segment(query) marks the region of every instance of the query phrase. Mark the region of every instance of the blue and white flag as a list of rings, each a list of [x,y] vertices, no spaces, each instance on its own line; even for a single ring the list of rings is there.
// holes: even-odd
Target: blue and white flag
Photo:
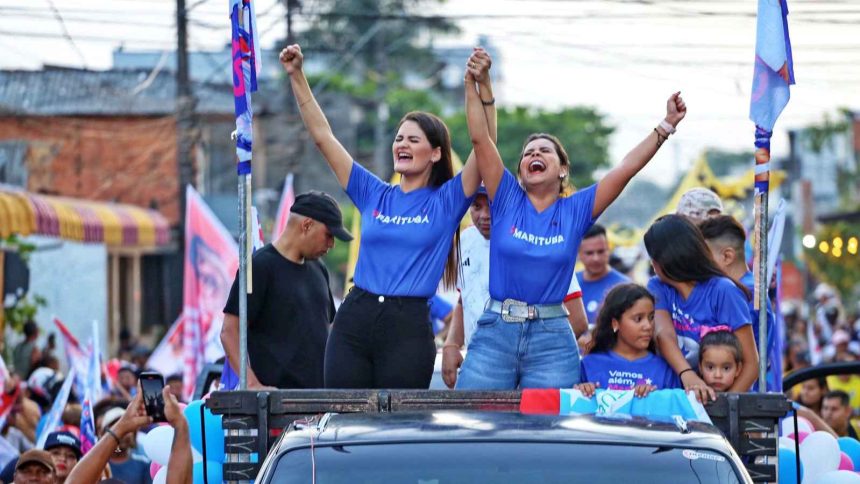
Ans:
[[[670,420],[677,416],[689,421],[696,421],[712,423],[702,404],[696,400],[692,392],[688,394],[681,389],[657,390],[641,398],[634,397],[634,390],[596,390],[594,396],[590,398],[585,397],[578,389],[561,389],[559,414],[566,415],[592,414],[599,416],[626,417],[636,416],[649,418],[653,420]]]
[[[36,444],[36,448],[43,449],[49,434],[55,431],[61,426],[63,413],[67,404],[72,386],[75,380],[75,369],[73,366],[66,377],[62,386],[45,418],[45,421],[37,438]]]

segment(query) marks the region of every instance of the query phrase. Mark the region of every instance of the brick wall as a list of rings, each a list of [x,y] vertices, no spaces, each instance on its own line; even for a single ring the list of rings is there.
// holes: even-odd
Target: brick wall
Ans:
[[[26,163],[28,174],[27,189],[33,192],[95,200],[132,204],[147,208],[157,208],[173,226],[179,221],[178,180],[176,160],[176,133],[174,117],[144,118],[140,117],[20,117],[0,116],[0,141],[23,141],[28,144]]]

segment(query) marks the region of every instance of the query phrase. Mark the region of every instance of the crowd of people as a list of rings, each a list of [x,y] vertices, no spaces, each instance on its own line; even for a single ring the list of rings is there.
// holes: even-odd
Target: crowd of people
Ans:
[[[743,392],[756,388],[760,358],[767,357],[767,389],[781,392],[776,375],[823,362],[855,361],[860,353],[860,318],[846,311],[834,289],[822,284],[814,291],[819,305],[808,315],[799,306],[783,308],[786,332],[782,341],[774,331],[777,319],[771,304],[767,305],[768,341],[759,344],[758,313],[752,299],[754,280],[745,255],[746,229],[724,210],[719,196],[702,187],[683,194],[675,213],[659,217],[646,231],[642,242],[650,261],[651,277],[642,284],[610,264],[611,236],[596,221],[672,135],[687,113],[686,103],[677,91],[666,100],[665,115],[621,161],[589,188],[569,185],[570,158],[560,140],[541,132],[526,138],[514,174],[506,168],[496,147],[496,115],[488,53],[476,47],[464,72],[468,129],[473,148],[460,174],[454,172],[449,131],[441,119],[429,113],[411,112],[400,121],[391,150],[400,185],[387,184],[356,162],[335,137],[304,76],[302,49],[292,44],[280,54],[305,126],[340,184],[362,215],[360,249],[351,289],[336,309],[326,266],[318,260],[334,246],[334,240],[351,241],[336,200],[322,192],[309,192],[296,197],[284,233],[253,256],[252,294],[247,298],[248,360],[242,363],[239,351],[239,303],[237,282],[225,303],[221,339],[228,364],[237,374],[247,364],[248,388],[429,388],[438,351],[430,323],[431,304],[440,288],[459,291],[441,346],[443,383],[457,389],[577,388],[587,396],[603,389],[632,390],[640,397],[658,389],[683,388],[705,402],[722,391]],[[138,436],[153,426],[143,407],[137,379],[149,353],[125,337],[107,396],[92,407],[98,440],[85,456],[81,446],[82,397],[73,390],[62,414],[62,425],[40,440],[48,411],[64,383],[53,336],[41,347],[37,325],[24,326],[24,340],[13,349],[2,402],[10,408],[0,428],[0,482],[151,482],[151,467],[137,446]],[[858,438],[854,415],[860,408],[860,375],[809,380],[792,394],[817,429]],[[190,482],[191,455],[187,427],[178,406],[182,393],[182,376],[168,376],[164,390],[166,419],[176,428],[168,482]],[[474,225],[460,232],[460,223],[468,211]],[[786,347],[783,369],[773,356]]]
[[[128,360],[112,359],[105,367],[115,367],[115,372],[108,370],[103,375],[104,397],[92,405],[92,420],[97,441],[84,456],[82,437],[83,398],[72,384],[56,428],[48,428],[51,412],[56,400],[62,398],[61,390],[68,375],[62,372],[56,356],[55,338],[51,335],[40,345],[40,329],[34,322],[27,322],[23,328],[24,340],[12,348],[9,368],[4,368],[2,407],[4,411],[0,430],[0,483],[33,483],[46,484],[107,482],[133,484],[152,484],[151,463],[138,444],[139,440],[156,425],[144,410],[138,379],[141,369],[132,360],[145,364],[149,351],[135,342],[128,333],[122,334],[119,356]],[[179,407],[182,396],[182,379],[178,374],[167,377],[163,392],[167,421],[175,430],[174,447],[178,453],[174,466],[168,474],[168,482],[187,484],[191,482],[191,453],[186,421]]]

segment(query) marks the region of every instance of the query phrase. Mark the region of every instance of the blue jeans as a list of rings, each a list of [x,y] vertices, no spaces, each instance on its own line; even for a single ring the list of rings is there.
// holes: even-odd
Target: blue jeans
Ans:
[[[468,351],[457,380],[456,389],[493,390],[508,390],[520,388],[569,388],[580,382],[580,360],[578,348],[567,317],[530,320],[520,323],[506,323],[498,313],[486,312],[478,319],[477,328],[468,347]]]

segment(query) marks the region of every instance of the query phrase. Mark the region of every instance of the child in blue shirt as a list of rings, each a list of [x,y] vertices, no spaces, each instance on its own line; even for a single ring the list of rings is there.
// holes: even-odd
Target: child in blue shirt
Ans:
[[[644,242],[656,275],[648,282],[648,288],[655,297],[655,313],[657,344],[661,354],[678,374],[685,389],[694,391],[700,401],[715,399],[716,393],[694,371],[698,364],[702,327],[728,326],[739,340],[745,365],[729,391],[747,392],[757,377],[758,357],[747,303],[748,291],[742,284],[728,277],[716,264],[699,229],[683,216],[672,214],[657,219],[644,236]]]
[[[656,352],[654,337],[654,297],[643,287],[636,284],[625,284],[614,287],[607,295],[598,315],[595,331],[595,347],[582,361],[581,377],[583,382],[574,387],[590,398],[597,388],[612,390],[634,390],[636,397],[644,397],[653,390],[679,388],[680,383],[674,371]]]
[[[742,350],[740,343],[735,335],[728,326],[703,327],[699,355],[699,372],[706,384],[719,392],[728,392],[743,369]]]

